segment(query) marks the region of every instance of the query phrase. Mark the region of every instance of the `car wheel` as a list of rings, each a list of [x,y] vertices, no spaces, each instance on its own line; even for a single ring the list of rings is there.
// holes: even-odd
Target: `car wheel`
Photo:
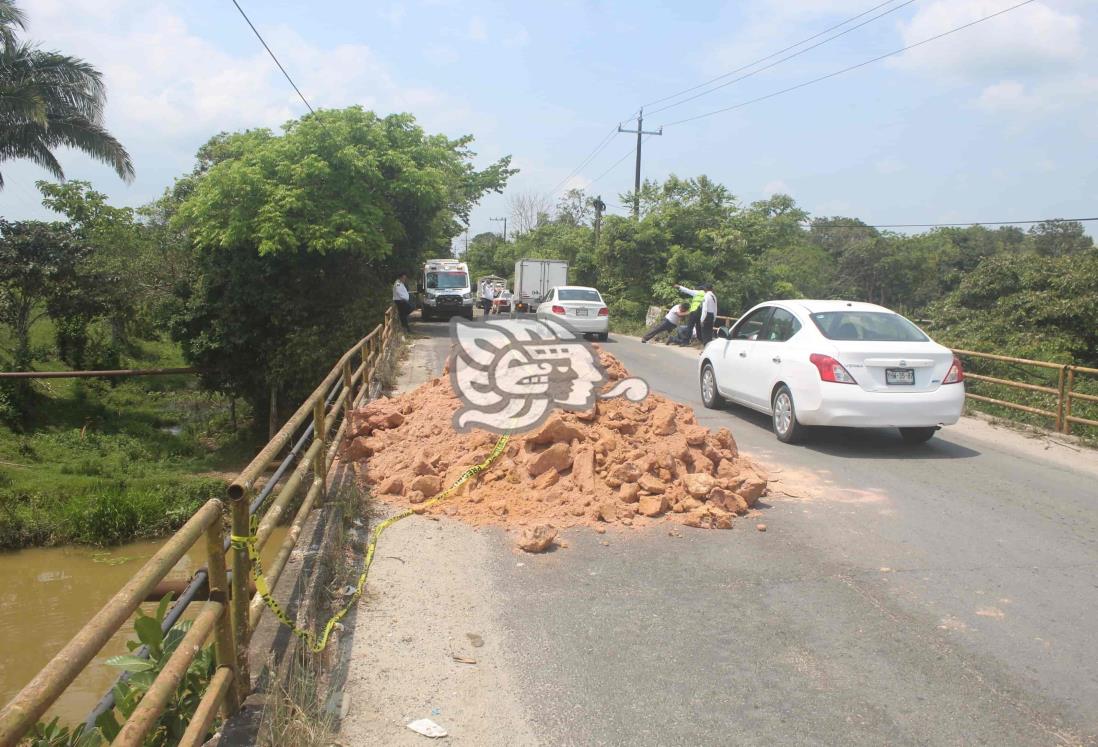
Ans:
[[[608,340],[608,333],[597,333],[595,336],[597,341],[604,342]]]
[[[930,440],[938,429],[935,427],[911,427],[907,428],[900,428],[900,433],[904,441],[909,444],[919,444],[924,443]]]
[[[715,373],[711,364],[706,362],[703,367],[700,381],[702,401],[706,408],[713,409],[718,409],[723,405],[724,401],[717,388]]]
[[[778,440],[784,443],[797,443],[803,439],[806,428],[797,421],[796,410],[791,392],[787,386],[783,385],[775,393],[772,402],[772,413],[773,429]]]

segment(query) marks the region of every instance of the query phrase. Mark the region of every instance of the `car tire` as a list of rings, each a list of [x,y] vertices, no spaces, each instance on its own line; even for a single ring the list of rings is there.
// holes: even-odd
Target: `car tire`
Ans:
[[[791,391],[784,383],[776,391],[772,400],[772,423],[775,434],[778,440],[784,443],[793,444],[802,441],[806,432],[806,427],[800,424],[797,419],[795,406]]]
[[[925,443],[931,439],[938,429],[935,427],[908,427],[908,428],[899,428],[901,436],[906,443],[911,444],[920,444]]]
[[[703,366],[700,379],[700,388],[702,401],[705,407],[709,409],[720,409],[724,403],[724,400],[717,389],[715,371],[710,363],[706,362]]]
[[[596,333],[595,337],[597,341],[604,342],[608,340],[608,333]]]

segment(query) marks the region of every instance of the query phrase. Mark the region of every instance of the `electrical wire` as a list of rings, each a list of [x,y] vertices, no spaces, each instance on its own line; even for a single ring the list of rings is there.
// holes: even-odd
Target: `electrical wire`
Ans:
[[[700,89],[725,78],[748,69],[779,55],[792,50],[821,36],[835,30],[864,16],[890,4],[896,0],[886,0],[886,1],[841,22],[821,31],[816,34],[738,68],[704,82],[643,104],[645,107],[661,103],[687,93]]]
[[[593,184],[599,181],[606,176],[629,157],[635,154],[636,150],[636,145],[626,153],[617,160],[590,183]],[[647,135],[642,139],[641,144],[642,144],[651,138],[651,135]]]
[[[622,122],[633,118],[638,115],[639,111],[634,111],[627,117],[617,123],[603,138],[580,164],[572,170],[552,188],[548,194],[551,197],[557,194],[568,181],[577,175],[599,155],[605,148],[609,146],[621,125]]]
[[[982,23],[1032,3],[1036,0],[1025,0],[1012,6],[920,41],[862,62],[798,84],[730,106],[663,124],[664,128],[693,121],[732,111],[800,89],[861,68],[932,42]]]
[[[656,114],[684,104],[710,94],[775,67],[789,60],[793,59],[861,28],[885,16],[898,11],[917,0],[907,0],[899,5],[887,10],[882,13],[821,41],[787,56],[781,58],[771,63],[709,89],[651,111],[650,114]],[[756,62],[720,77],[726,77],[735,73],[753,66],[759,62]],[[775,55],[770,55],[764,60]]]
[[[240,5],[236,0],[232,0],[234,5],[268,53],[279,69],[298,95],[312,115],[316,113],[313,108],[277,57],[256,28]]]

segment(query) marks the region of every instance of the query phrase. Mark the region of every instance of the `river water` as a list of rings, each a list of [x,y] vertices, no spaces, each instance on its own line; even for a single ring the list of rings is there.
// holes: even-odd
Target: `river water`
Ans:
[[[0,554],[0,704],[7,703],[80,629],[129,579],[159,548],[163,541],[145,541],[103,550],[85,547],[36,548]],[[49,718],[57,714],[64,723],[80,723],[111,685],[120,671],[103,663],[110,656],[127,652],[126,641],[134,638],[131,624],[122,627],[51,709]],[[205,563],[204,543],[200,540],[190,553],[177,563],[168,578],[188,578]],[[269,562],[285,535],[285,529],[275,530],[264,550],[264,558]],[[153,614],[156,604],[146,604],[146,613]]]

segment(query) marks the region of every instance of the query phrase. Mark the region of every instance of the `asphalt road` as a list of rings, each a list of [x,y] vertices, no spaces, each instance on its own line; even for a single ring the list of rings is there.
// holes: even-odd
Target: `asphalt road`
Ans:
[[[695,354],[618,337],[606,346],[657,392],[694,406],[703,425],[730,427],[743,452],[769,465],[776,481],[758,519],[740,520],[730,532],[686,530],[679,539],[661,529],[604,537],[585,530],[567,534],[571,547],[538,557],[516,557],[502,548],[487,573],[507,604],[495,612],[504,626],[520,698],[545,744],[668,745],[736,744],[995,745],[1098,744],[1098,468],[1094,454],[1040,442],[968,419],[924,445],[910,447],[889,431],[820,430],[806,446],[783,446],[771,436],[768,419],[743,409],[704,410],[697,391]],[[420,326],[445,346],[442,324]]]

